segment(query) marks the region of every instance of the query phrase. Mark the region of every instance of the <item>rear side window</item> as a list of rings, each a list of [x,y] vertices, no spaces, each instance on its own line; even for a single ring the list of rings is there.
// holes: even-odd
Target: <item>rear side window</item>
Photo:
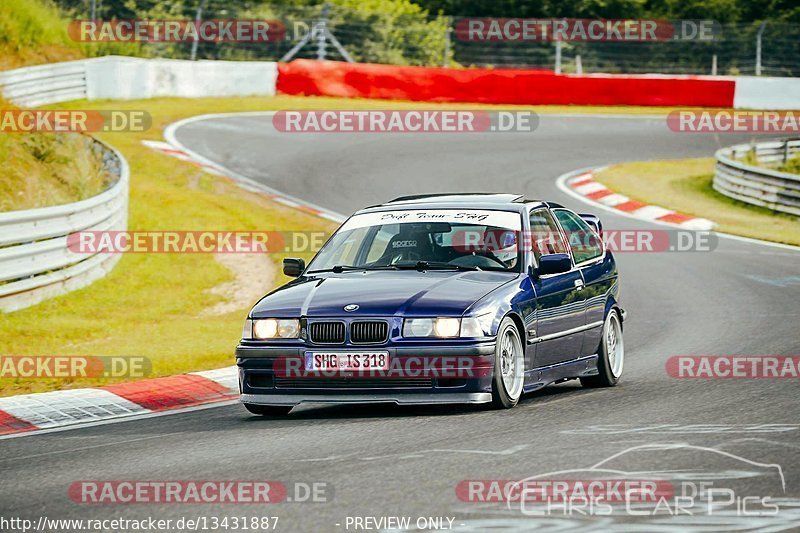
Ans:
[[[558,253],[567,253],[567,247],[555,221],[550,213],[548,209],[539,209],[530,213],[530,229],[531,233],[530,238],[531,248],[534,254],[537,264],[541,255],[546,255]]]
[[[566,233],[567,237],[575,264],[579,264],[600,257],[603,253],[603,249],[601,240],[589,225],[582,219],[570,211],[562,210],[556,210],[555,215],[558,219]]]

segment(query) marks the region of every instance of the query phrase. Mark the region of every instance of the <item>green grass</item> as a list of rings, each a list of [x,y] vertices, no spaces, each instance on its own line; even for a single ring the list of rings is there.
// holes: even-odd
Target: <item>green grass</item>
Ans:
[[[776,170],[783,172],[791,173],[796,174],[800,174],[800,157],[796,156],[788,159],[789,160],[785,163],[776,167]]]
[[[84,56],[80,46],[69,38],[67,31],[67,23],[53,4],[45,0],[1,0],[0,5],[0,70],[35,64],[78,59]]]
[[[145,50],[139,43],[117,42],[79,43],[71,39],[68,33],[69,22],[51,0],[1,0],[0,5],[0,70],[4,70],[34,65],[80,59],[86,57],[115,54],[140,56],[145,54]]]
[[[800,156],[794,155],[796,156],[791,157],[784,163],[777,164],[771,163],[770,164],[764,163],[758,160],[753,152],[749,150],[741,160],[741,162],[748,165],[761,167],[787,173],[800,174]]]
[[[76,134],[37,133],[33,134],[11,133],[0,133],[0,160],[14,163],[4,165],[0,173],[0,212],[56,205],[77,201],[96,195],[107,187],[112,177],[104,171],[100,155],[88,149],[89,138]]]
[[[800,218],[776,213],[768,209],[750,205],[724,196],[712,188],[714,158],[694,159],[626,163],[612,166],[596,175],[596,179],[611,189],[635,200],[657,205],[680,212],[709,219],[717,223],[716,231],[787,244],[800,245]]]

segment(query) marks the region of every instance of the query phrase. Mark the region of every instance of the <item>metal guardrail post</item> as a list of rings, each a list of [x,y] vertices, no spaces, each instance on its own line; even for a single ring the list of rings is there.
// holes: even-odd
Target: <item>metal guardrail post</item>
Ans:
[[[761,22],[761,24],[757,33],[756,40],[756,51],[755,76],[761,76],[762,72],[762,36],[766,26],[767,21]]]
[[[446,16],[446,22],[447,26],[445,32],[445,39],[443,55],[443,67],[446,68],[449,66],[449,59],[451,48],[451,39],[453,16]]]

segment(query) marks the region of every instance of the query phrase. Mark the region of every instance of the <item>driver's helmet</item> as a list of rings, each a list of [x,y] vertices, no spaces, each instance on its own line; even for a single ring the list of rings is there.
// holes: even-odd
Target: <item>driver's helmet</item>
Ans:
[[[485,251],[504,263],[509,268],[514,266],[518,258],[518,236],[516,231],[510,229],[494,228],[491,229],[487,228],[483,235],[483,244]]]

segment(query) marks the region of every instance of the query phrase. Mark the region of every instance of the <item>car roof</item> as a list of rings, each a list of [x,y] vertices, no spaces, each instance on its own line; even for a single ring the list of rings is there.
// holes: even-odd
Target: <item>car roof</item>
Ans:
[[[431,209],[464,208],[498,210],[517,212],[523,211],[527,205],[532,206],[546,205],[552,207],[561,207],[557,204],[536,200],[527,199],[524,195],[509,193],[470,193],[446,193],[424,194],[398,197],[388,202],[372,206],[359,211],[359,213],[408,208],[414,209],[421,208]]]

